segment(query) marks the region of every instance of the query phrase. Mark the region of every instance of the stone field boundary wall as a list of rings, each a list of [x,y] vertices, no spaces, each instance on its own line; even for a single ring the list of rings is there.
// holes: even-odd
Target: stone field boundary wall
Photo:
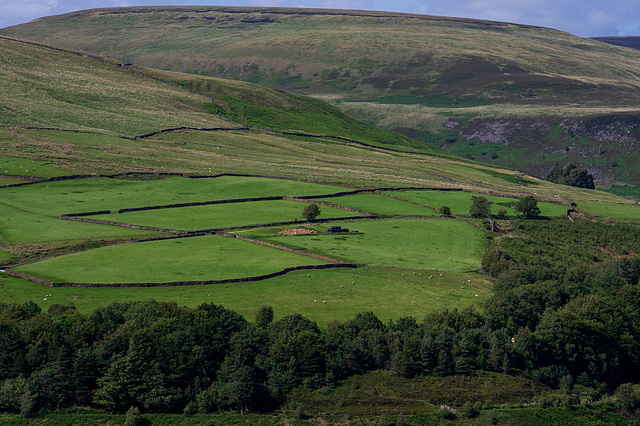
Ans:
[[[291,221],[190,231],[153,227],[141,225],[127,224],[104,220],[90,219],[88,216],[112,214],[112,209],[59,215],[61,219],[163,232],[177,235],[154,237],[135,241],[138,242],[156,241],[180,238],[187,238],[212,234],[224,236],[291,252],[329,262],[329,264],[295,266],[264,275],[219,280],[181,281],[159,283],[155,282],[133,283],[91,283],[55,282],[7,268],[2,271],[7,274],[51,287],[158,287],[217,284],[258,281],[280,276],[292,271],[344,267],[356,268],[356,264],[255,239],[235,234],[231,234],[224,231],[273,226],[280,226],[309,223],[305,220]],[[361,216],[340,217],[315,220],[315,223],[343,220],[374,219],[378,216],[368,212],[340,205],[314,200],[364,193],[374,193],[378,191],[419,190],[463,191],[459,188],[405,187],[386,187],[382,188],[357,189],[326,194],[297,197],[275,196],[220,200],[200,202],[149,206],[116,210],[116,214],[128,212],[171,208],[261,201],[284,200],[318,204],[364,214]],[[206,176],[191,176],[180,173],[151,173],[129,172],[112,175],[83,175],[61,176],[14,184],[0,186],[1,187],[14,187],[39,183],[100,177],[115,178],[140,175],[157,176],[177,176],[187,178],[215,178],[225,176],[268,178],[291,180],[286,178],[243,174],[222,174]],[[328,183],[299,180],[300,181],[322,184]]]
[[[102,283],[104,284],[92,283],[55,282],[9,269],[5,269],[4,272],[10,275],[45,285],[52,288],[59,287],[109,288],[125,287],[164,287],[194,285],[200,285],[221,284],[259,281],[284,275],[292,271],[305,270],[310,270],[334,268],[355,268],[356,264],[351,263],[330,264],[312,265],[307,265],[291,267],[275,272],[258,276],[235,278],[219,280],[189,281],[182,281],[159,283],[154,282],[136,283]]]

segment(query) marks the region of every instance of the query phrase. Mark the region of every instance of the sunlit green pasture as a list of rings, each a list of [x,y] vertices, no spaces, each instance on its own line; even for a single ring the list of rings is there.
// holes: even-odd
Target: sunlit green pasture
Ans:
[[[428,270],[457,271],[471,271],[479,268],[483,245],[483,230],[463,220],[447,219],[385,219],[381,220],[365,220],[331,223],[315,226],[321,234],[291,236],[255,234],[255,236],[277,243],[351,262],[361,265],[412,268]],[[333,224],[360,232],[344,234],[325,234],[326,229]]]
[[[377,194],[359,193],[361,194],[348,195],[321,199],[321,201],[345,206],[379,215],[426,216],[436,216],[438,213],[432,209],[427,208],[387,196]]]
[[[396,197],[424,205],[435,209],[439,209],[445,205],[449,207],[453,214],[468,215],[472,202],[472,196],[482,196],[487,198],[491,203],[491,210],[492,214],[496,214],[500,210],[506,210],[508,216],[513,216],[517,215],[517,211],[510,206],[518,201],[516,198],[508,198],[495,196],[484,194],[476,194],[467,192],[453,191],[449,192],[437,191],[394,191],[389,193]],[[541,215],[555,217],[560,216],[564,216],[569,206],[561,204],[556,204],[544,202],[538,202],[538,206],[541,211]]]
[[[136,207],[154,205],[252,197],[296,195],[300,196],[330,193],[345,190],[341,187],[278,179],[224,176],[216,178],[190,179],[181,177],[167,176],[161,178],[147,177],[143,180],[136,179],[92,178],[40,183],[17,187],[0,188],[0,235],[11,244],[26,243],[39,243],[55,241],[139,236],[143,238],[153,235],[147,231],[134,230],[118,227],[77,222],[58,219],[63,214]],[[349,216],[347,211],[339,216]],[[298,214],[303,210],[300,205]]]
[[[194,286],[144,288],[140,287],[116,288],[78,288],[64,287],[52,289],[43,285],[0,274],[0,299],[4,302],[19,302],[33,301],[46,310],[51,304],[60,303],[65,304],[74,303],[81,312],[87,313],[116,301],[128,300],[132,301],[152,299],[162,301],[175,301],[180,305],[194,306],[204,302],[220,304],[241,314],[251,321],[261,305],[273,306],[276,319],[295,313],[302,313],[323,327],[333,320],[343,321],[352,318],[359,312],[372,311],[384,322],[406,316],[413,316],[420,319],[428,312],[464,307],[470,304],[481,310],[484,302],[491,292],[491,282],[480,273],[457,273],[385,268],[337,268],[311,271],[296,271],[264,281]]]
[[[15,156],[3,156],[0,156],[0,174],[4,173],[10,175],[21,176],[48,177],[57,176],[65,174],[53,161],[40,160],[27,157]],[[3,177],[0,181],[0,185],[7,185],[19,183],[28,182],[29,179],[13,177]],[[5,129],[0,129],[0,141],[12,142],[15,136],[15,132],[8,136],[9,131]],[[2,148],[5,153],[11,152],[8,144]],[[17,148],[15,154],[22,150]],[[26,152],[22,152],[24,155]]]
[[[288,267],[306,265],[312,265],[328,263],[317,259],[232,238],[211,235],[200,237],[122,244],[61,256],[17,267],[15,270],[57,282],[104,283],[123,283],[221,280],[262,275],[279,271]]]
[[[583,210],[595,215],[604,220],[611,220],[625,222],[629,222],[640,223],[640,204],[636,202],[635,204],[625,204],[594,202],[583,201],[578,203],[577,210]]]
[[[154,232],[113,226],[62,220],[57,217],[38,212],[33,212],[8,205],[2,200],[0,204],[0,236],[10,244],[39,243],[80,240],[87,239],[104,239],[127,238],[131,237],[148,238],[154,235]]]
[[[101,210],[115,210],[126,208],[216,200],[274,196],[298,196],[328,194],[345,190],[344,187],[317,184],[290,180],[253,177],[225,176],[194,179],[172,176],[157,177],[152,175],[138,178],[91,178],[42,183],[19,187],[0,188],[0,199],[14,207],[45,214],[56,215]]]
[[[93,219],[106,220],[123,223],[189,231],[216,228],[248,226],[257,226],[264,224],[305,220],[302,214],[303,210],[308,204],[296,201],[273,200],[255,201],[237,203],[229,203],[210,205],[137,211],[118,214],[90,216]],[[322,219],[361,216],[362,214],[327,206],[321,206],[318,219]]]

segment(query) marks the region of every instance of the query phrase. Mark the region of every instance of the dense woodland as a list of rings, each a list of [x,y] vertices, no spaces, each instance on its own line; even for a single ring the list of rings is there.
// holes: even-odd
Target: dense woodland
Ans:
[[[595,189],[595,186],[593,176],[585,169],[579,169],[575,164],[570,163],[563,167],[556,163],[554,167],[548,175],[547,179],[552,182],[572,186],[582,188]]]
[[[143,412],[206,413],[220,411],[269,411],[281,405],[287,392],[297,387],[331,388],[347,377],[382,368],[401,376],[468,374],[480,369],[521,374],[569,392],[577,383],[599,392],[640,380],[640,231],[639,227],[555,220],[520,220],[501,224],[506,234],[494,238],[482,261],[485,272],[496,278],[494,293],[483,313],[470,309],[428,313],[421,319],[407,317],[385,324],[368,311],[348,321],[331,323],[326,330],[298,314],[274,320],[272,307],[263,306],[252,323],[222,306],[206,303],[193,308],[152,301],[115,303],[84,316],[72,306],[52,305],[45,313],[34,303],[0,305],[0,410],[31,415],[73,405],[94,406],[121,413],[135,406]],[[621,388],[630,395],[629,408],[637,401],[633,386]]]

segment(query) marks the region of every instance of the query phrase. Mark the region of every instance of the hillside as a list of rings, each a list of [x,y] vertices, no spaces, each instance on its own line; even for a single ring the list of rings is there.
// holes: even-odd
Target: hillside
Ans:
[[[592,39],[599,41],[610,44],[618,46],[628,47],[633,49],[640,50],[640,36],[612,36],[608,37],[595,37]]]
[[[561,194],[577,199],[599,199],[605,194],[566,188],[539,181],[508,170],[489,166],[442,153],[408,138],[356,121],[330,105],[312,98],[279,92],[252,84],[130,66],[77,52],[2,38],[0,44],[4,65],[0,91],[5,106],[0,117],[0,132],[4,143],[0,147],[5,182],[64,175],[129,172],[167,172],[206,175],[226,172],[269,175],[353,185],[361,187],[423,185],[464,188],[518,194],[523,191],[522,183],[534,184],[532,189],[551,198]]]
[[[640,264],[640,203],[607,193],[558,185],[518,172],[447,153],[400,134],[359,121],[323,100],[244,82],[145,67],[81,51],[0,36],[0,342],[0,423],[301,424],[437,424],[459,417],[463,423],[621,423],[639,416],[640,387],[627,383],[640,381]]]
[[[351,115],[377,125],[395,129],[418,140],[462,156],[516,169],[544,178],[555,163],[573,162],[588,169],[600,186],[618,182],[640,184],[639,160],[638,87],[640,53],[546,28],[485,21],[392,13],[304,9],[209,7],[140,7],[89,10],[39,19],[23,25],[2,29],[2,34],[84,50],[149,67],[241,80],[324,98]]]

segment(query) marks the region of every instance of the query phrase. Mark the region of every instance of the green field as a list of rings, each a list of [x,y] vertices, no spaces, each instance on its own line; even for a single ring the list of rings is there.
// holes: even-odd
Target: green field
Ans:
[[[280,222],[303,221],[302,211],[307,204],[295,201],[275,200],[258,201],[162,209],[121,213],[116,215],[101,215],[91,216],[91,219],[105,220],[115,222],[189,231],[216,228],[251,226]],[[317,219],[324,219],[340,217],[361,216],[362,214],[332,207],[322,206],[320,210],[321,212]]]
[[[245,242],[208,237],[153,243],[106,245],[153,237],[159,233],[59,219],[64,214],[109,210],[105,218],[161,227],[190,229],[259,224],[300,219],[303,203],[277,201],[180,208],[114,214],[118,209],[257,197],[326,195],[357,189],[408,187],[458,189],[463,191],[391,191],[318,199],[384,216],[411,216],[415,218],[336,223],[362,232],[348,235],[324,235],[329,224],[315,227],[321,235],[287,236],[276,234],[279,229],[243,233],[363,265],[353,275],[368,276],[366,292],[348,295],[332,292],[352,282],[345,270],[315,271],[308,275],[300,272],[262,282],[205,289],[201,286],[149,289],[55,289],[68,302],[80,303],[86,312],[115,300],[158,298],[196,305],[211,298],[250,317],[265,302],[282,309],[282,315],[307,309],[313,319],[326,324],[333,318],[346,318],[373,307],[381,318],[395,319],[407,310],[419,318],[426,311],[463,306],[470,301],[481,308],[483,295],[490,292],[489,282],[472,290],[425,285],[418,277],[448,275],[451,283],[471,280],[465,275],[478,269],[484,246],[483,228],[461,220],[434,218],[442,205],[448,205],[455,215],[468,215],[472,195],[489,196],[495,214],[501,207],[515,217],[509,203],[528,194],[535,195],[544,216],[563,216],[567,200],[574,200],[592,219],[640,222],[636,204],[610,194],[560,186],[501,168],[438,152],[419,142],[360,123],[318,100],[216,78],[140,69],[136,70],[180,84],[204,96],[179,89],[175,85],[134,74],[92,58],[3,39],[0,48],[7,53],[6,71],[0,79],[14,112],[0,117],[0,174],[4,183],[67,175],[139,173],[116,178],[96,177],[0,188],[0,264],[26,264],[19,268],[56,280],[88,282],[158,282],[217,279],[260,274],[315,260]],[[3,277],[3,301],[40,300],[41,285]],[[223,173],[260,175],[274,178],[233,176],[193,179],[185,176],[209,176]],[[322,205],[323,218],[353,214]],[[301,292],[300,280],[313,277],[307,293]],[[237,123],[220,120],[209,96],[217,102],[219,113]],[[234,245],[216,253],[215,269],[212,265],[211,249]],[[305,306],[309,300],[328,300],[323,306]],[[470,100],[461,106],[486,109]],[[166,130],[139,139],[132,136]],[[272,133],[264,128],[296,134]],[[43,79],[43,72],[57,77]],[[331,306],[329,295],[339,302]]]
[[[59,215],[101,210],[111,210],[152,205],[193,202],[250,197],[304,195],[313,195],[343,191],[343,187],[275,179],[224,176],[210,179],[192,179],[168,176],[164,177],[143,176],[138,178],[93,178],[41,183],[18,187],[0,188],[0,235],[12,244],[99,239],[129,238],[135,236],[142,238],[152,236],[151,232],[111,226],[60,220]],[[341,212],[340,216],[349,216],[348,212]],[[299,206],[295,212],[300,213],[303,207]]]
[[[438,213],[432,209],[398,200],[391,197],[380,194],[368,194],[363,194],[347,195],[338,197],[324,198],[320,200],[322,201],[349,207],[378,215],[386,215],[390,216],[394,215],[413,216],[436,216]],[[392,192],[388,194],[395,195]]]
[[[619,424],[640,398],[638,383],[638,270],[639,205],[627,187],[604,192],[557,185],[544,179],[549,165],[577,158],[603,182],[637,182],[638,53],[552,30],[513,24],[379,12],[186,6],[100,9],[43,19],[1,31],[65,46],[70,39],[109,57],[0,37],[0,423],[31,424],[155,423],[162,424],[443,424],[456,417],[461,424]],[[513,206],[527,195],[536,198],[541,217],[522,217]],[[492,204],[488,217],[469,217],[475,196],[487,197]],[[318,220],[301,220],[308,201],[321,205]],[[563,216],[573,201],[579,206],[571,221]],[[349,228],[351,232],[327,234],[329,226]]]
[[[467,192],[417,191],[399,191],[395,192],[388,192],[393,196],[430,207],[434,209],[438,209],[445,205],[448,206],[453,214],[468,215],[473,196],[482,196],[488,199],[492,203],[491,208],[491,213],[496,215],[501,208],[506,211],[508,216],[513,216],[517,215],[517,211],[510,207],[514,203],[518,201],[517,199],[494,196],[486,194],[475,194]],[[565,215],[569,205],[554,204],[545,202],[539,202],[538,205],[542,216],[556,217]]]
[[[635,204],[609,203],[589,202],[580,202],[577,208],[588,212],[599,217],[602,220],[638,223],[640,216],[640,205],[637,201]]]
[[[2,122],[10,126],[35,127],[51,127],[97,133],[111,133],[119,135],[134,136],[167,128],[184,126],[203,127],[233,127],[209,113],[206,107],[208,100],[202,96],[169,86],[160,87],[149,79],[121,70],[83,54],[74,55],[51,49],[44,51],[36,46],[0,39],[0,48],[4,62],[10,66],[3,66],[3,83],[0,87],[0,95],[4,105]],[[25,79],[40,82],[35,85],[24,84]]]
[[[116,245],[49,259],[15,268],[18,271],[41,277],[56,282],[74,282],[98,284],[105,283],[130,283],[221,280],[255,276],[271,273],[293,266],[323,264],[328,262],[232,238],[217,236],[203,236],[187,238]]]
[[[429,219],[425,220],[407,219],[347,221],[338,224],[358,233],[287,236],[260,236],[269,241],[363,265],[447,271],[471,271],[479,268],[483,245],[483,230],[463,220],[445,219]],[[330,223],[316,227],[322,233],[330,226],[339,223]]]
[[[63,287],[51,289],[39,284],[0,274],[0,300],[19,302],[33,301],[46,310],[52,304],[59,303],[66,304],[73,303],[80,312],[88,313],[117,301],[128,300],[132,301],[153,299],[159,301],[174,301],[180,305],[195,306],[204,302],[212,302],[242,314],[250,321],[254,320],[255,314],[262,305],[273,306],[276,319],[295,313],[302,313],[323,327],[334,320],[345,321],[364,311],[372,311],[384,322],[404,316],[413,316],[420,319],[430,312],[464,307],[473,304],[479,311],[491,293],[491,282],[480,273],[429,272],[425,271],[387,268],[337,268],[311,271],[295,271],[282,276],[255,282],[152,288],[133,287],[121,288],[81,288]]]
[[[0,235],[11,244],[19,244],[42,243],[83,240],[88,239],[110,239],[135,237],[142,238],[148,238],[154,236],[155,232],[104,225],[67,221],[54,217],[36,213],[32,213],[12,207],[0,202]]]
[[[195,179],[173,176],[138,175],[129,177],[115,178],[98,178],[80,179],[41,183],[19,187],[0,188],[3,200],[9,200],[12,206],[37,213],[45,213],[56,215],[101,210],[107,210],[169,204],[273,196],[301,196],[327,194],[347,190],[343,187],[302,182],[291,180],[235,176],[225,176]]]

